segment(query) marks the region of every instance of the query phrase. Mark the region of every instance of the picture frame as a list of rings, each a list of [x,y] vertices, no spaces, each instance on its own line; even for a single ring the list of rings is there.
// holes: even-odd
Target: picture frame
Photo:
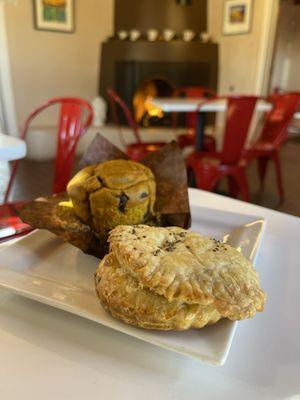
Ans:
[[[225,0],[223,8],[223,27],[222,31],[223,35],[229,35],[246,34],[251,32],[252,16],[253,0]]]
[[[74,0],[33,0],[34,26],[36,30],[51,31],[55,32],[72,33],[75,31],[74,6]]]

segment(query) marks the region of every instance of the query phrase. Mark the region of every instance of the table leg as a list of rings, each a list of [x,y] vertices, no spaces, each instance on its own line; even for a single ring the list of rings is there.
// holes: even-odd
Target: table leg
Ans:
[[[204,149],[204,131],[206,120],[206,113],[202,112],[198,112],[197,114],[196,125],[196,133],[195,131],[196,136],[195,145],[196,151],[203,151]]]

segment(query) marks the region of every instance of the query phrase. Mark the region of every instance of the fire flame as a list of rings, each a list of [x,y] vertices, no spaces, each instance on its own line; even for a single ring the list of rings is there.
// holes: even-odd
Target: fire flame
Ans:
[[[152,96],[147,96],[146,100],[145,101],[145,108],[149,116],[150,117],[154,117],[161,118],[165,115],[164,114],[161,108],[154,105],[152,102],[153,99]]]

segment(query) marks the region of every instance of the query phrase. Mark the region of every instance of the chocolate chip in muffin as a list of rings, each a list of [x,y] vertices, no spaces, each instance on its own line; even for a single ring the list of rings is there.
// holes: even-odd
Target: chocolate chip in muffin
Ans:
[[[101,177],[99,176],[96,177],[98,181],[101,185],[101,186],[105,186]]]
[[[125,209],[127,202],[129,199],[129,197],[124,193],[122,193],[119,197],[119,205],[118,207],[120,212],[125,213]]]

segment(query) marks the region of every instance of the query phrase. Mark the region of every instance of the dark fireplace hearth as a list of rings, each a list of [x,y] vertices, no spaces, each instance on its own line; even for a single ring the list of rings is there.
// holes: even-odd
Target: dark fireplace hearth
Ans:
[[[203,86],[217,90],[218,66],[218,46],[214,43],[190,42],[177,41],[152,43],[143,40],[135,42],[109,41],[102,44],[101,69],[99,94],[107,99],[106,90],[109,87],[113,87],[129,106],[133,109],[134,93],[146,82],[155,79],[159,79],[168,83],[172,89],[179,87],[186,86]],[[165,120],[160,122],[163,125],[168,124]],[[166,92],[166,96],[172,95]],[[163,95],[163,93],[158,93],[158,95]]]

